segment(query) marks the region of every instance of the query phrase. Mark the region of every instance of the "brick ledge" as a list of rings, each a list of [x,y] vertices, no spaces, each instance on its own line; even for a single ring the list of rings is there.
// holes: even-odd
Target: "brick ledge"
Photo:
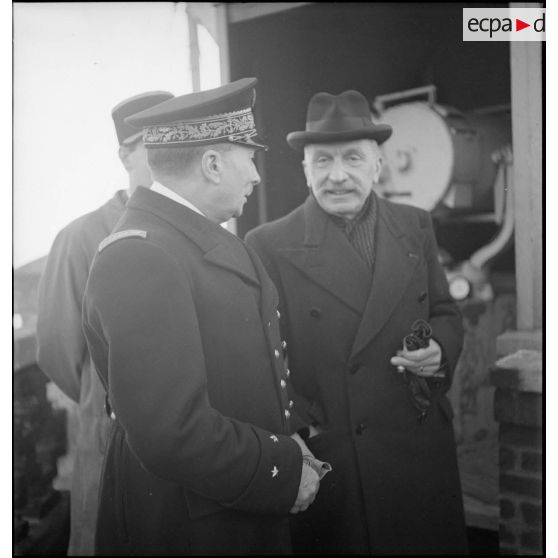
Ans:
[[[542,351],[522,349],[512,354],[504,357],[497,360],[490,374],[492,384],[500,389],[542,394]]]

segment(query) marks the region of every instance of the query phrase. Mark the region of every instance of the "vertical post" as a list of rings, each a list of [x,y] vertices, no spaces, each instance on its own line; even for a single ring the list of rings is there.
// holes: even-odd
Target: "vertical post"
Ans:
[[[257,153],[258,170],[261,181],[256,190],[258,205],[258,224],[266,223],[268,221],[267,198],[267,188],[265,166],[265,155],[261,151]],[[263,130],[263,116],[264,112],[263,107],[265,101],[260,94],[260,96],[255,108],[255,115],[259,130]]]
[[[221,84],[225,84],[230,82],[230,68],[229,45],[228,27],[229,23],[229,18],[228,7],[226,3],[219,3],[215,5],[215,18],[217,33],[217,40],[219,47],[220,66],[221,78]],[[237,219],[233,217],[227,223],[227,229],[234,234],[238,233]]]
[[[499,424],[499,496],[500,506],[499,529],[501,554],[540,555],[543,549],[542,536],[542,398],[542,117],[542,48],[540,42],[510,42],[513,155],[513,168],[517,309],[517,331],[508,331],[497,338],[497,352],[502,358],[497,361],[492,371],[491,382],[495,387],[495,417]],[[532,4],[511,4],[512,8],[537,6]]]
[[[228,6],[224,3],[220,3],[215,6],[216,12],[216,23],[220,57],[221,84],[225,84],[230,82],[230,68],[228,26],[229,22],[228,11]]]
[[[196,92],[200,91],[200,68],[199,63],[200,57],[197,27],[197,20],[189,13],[187,12],[189,37],[189,52],[193,91]]]
[[[225,3],[219,3],[215,5],[215,17],[219,47],[220,52],[221,72],[221,83],[227,83],[231,80],[230,67],[228,26],[230,21],[230,6]],[[258,169],[261,179],[261,183],[256,189],[254,194],[257,198],[258,206],[258,218],[260,224],[268,221],[265,173],[265,163],[263,154],[257,154]],[[258,128],[262,129],[262,97],[260,96],[256,104],[255,111],[256,120],[258,124]],[[227,228],[232,232],[237,232],[237,223],[236,219],[232,219],[227,223]]]
[[[515,239],[517,302],[517,330],[539,330],[542,326],[542,71],[541,42],[510,42],[513,150],[513,176],[515,207]]]

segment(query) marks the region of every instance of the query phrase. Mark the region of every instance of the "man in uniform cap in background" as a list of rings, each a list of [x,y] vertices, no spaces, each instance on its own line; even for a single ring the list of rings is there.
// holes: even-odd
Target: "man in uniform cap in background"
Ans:
[[[92,555],[102,461],[110,423],[104,409],[104,390],[92,365],[81,324],[82,299],[91,263],[100,243],[112,230],[121,214],[127,199],[138,186],[150,187],[152,181],[142,140],[142,131],[127,124],[123,119],[135,113],[172,98],[172,93],[155,91],[141,94],[123,101],[111,110],[119,145],[119,156],[129,176],[128,190],[119,190],[112,199],[96,210],[75,220],[59,232],[50,251],[40,285],[38,311],[37,333],[39,366],[60,389],[78,405],[77,414],[78,420],[77,445],[72,478],[71,499],[71,530],[68,555]]]
[[[128,118],[127,122],[144,128],[144,139],[154,180],[151,189],[136,190],[113,234],[101,243],[89,277],[84,300],[84,329],[93,360],[106,388],[113,422],[101,487],[96,548],[97,554],[287,554],[291,552],[288,514],[305,510],[312,503],[319,486],[319,473],[327,467],[313,460],[302,440],[291,437],[292,404],[289,400],[277,316],[277,292],[258,259],[238,238],[219,225],[240,214],[249,195],[260,179],[252,158],[259,148],[252,110],[256,79],[246,78],[216,89],[182,96]]]
[[[380,175],[382,160],[378,145],[390,138],[391,126],[373,124],[367,99],[358,91],[347,91],[337,96],[319,92],[309,102],[306,130],[289,134],[286,139],[292,148],[305,152],[303,166],[310,192],[306,202],[290,214],[248,233],[247,242],[259,253],[280,294],[281,330],[286,337],[295,403],[300,416],[313,425],[300,431],[310,448],[332,464],[333,472],[324,479],[316,501],[306,514],[293,518],[295,552],[306,554],[466,554],[467,545],[450,405],[446,395],[462,345],[463,331],[459,311],[449,295],[445,276],[437,258],[437,247],[430,216],[423,210],[378,199],[372,188]]]

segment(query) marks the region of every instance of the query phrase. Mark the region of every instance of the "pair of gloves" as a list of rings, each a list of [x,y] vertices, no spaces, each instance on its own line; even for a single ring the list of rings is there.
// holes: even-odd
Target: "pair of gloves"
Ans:
[[[397,367],[398,372],[403,374],[404,379],[409,388],[414,406],[419,412],[417,419],[419,423],[423,423],[426,419],[428,411],[432,403],[432,392],[426,378],[418,376],[414,373],[402,367]],[[428,347],[432,334],[432,328],[425,320],[419,319],[411,325],[411,333],[405,336],[403,340],[403,344],[406,350],[412,351]],[[431,377],[437,380],[443,380],[445,377],[445,367],[447,366],[443,360],[440,369]]]

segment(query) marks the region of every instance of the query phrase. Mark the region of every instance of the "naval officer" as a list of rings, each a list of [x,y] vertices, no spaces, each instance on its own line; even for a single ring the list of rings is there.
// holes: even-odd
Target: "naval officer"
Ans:
[[[213,90],[181,96],[127,118],[127,122],[142,129],[154,182],[151,189],[137,189],[113,233],[101,243],[89,277],[84,300],[84,329],[91,355],[107,392],[107,409],[113,421],[101,486],[96,549],[97,554],[290,554],[289,513],[303,512],[314,501],[320,479],[301,439],[292,436],[292,404],[287,395],[288,372],[283,361],[277,314],[278,293],[255,253],[219,224],[242,213],[243,206],[260,179],[252,158],[260,148],[252,110],[256,79],[246,78]]]

